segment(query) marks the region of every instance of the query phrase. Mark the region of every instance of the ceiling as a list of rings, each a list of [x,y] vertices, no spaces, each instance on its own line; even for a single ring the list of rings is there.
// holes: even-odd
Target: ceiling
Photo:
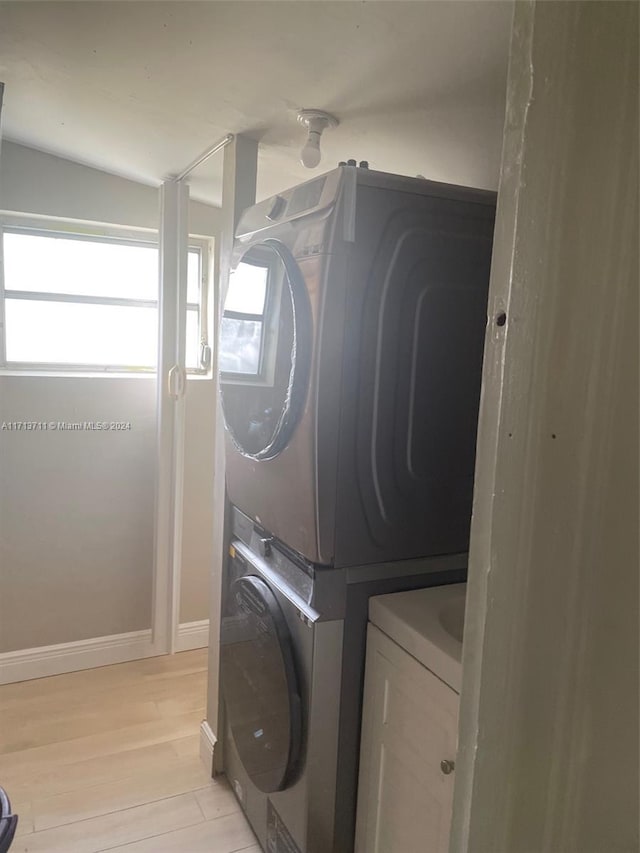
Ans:
[[[512,2],[484,0],[360,2],[353,0],[240,0],[197,2],[16,2],[0,4],[0,80],[4,81],[3,137],[127,177],[156,185],[169,175],[178,173],[203,150],[228,132],[245,133],[260,140],[258,198],[269,195],[351,158],[369,160],[371,168],[486,188],[497,187],[504,115],[506,74]],[[297,162],[305,134],[295,120],[299,108],[321,108],[338,116],[340,127],[325,132],[322,141],[323,160],[317,170],[309,171]],[[190,181],[193,198],[220,204],[222,154],[197,170]]]

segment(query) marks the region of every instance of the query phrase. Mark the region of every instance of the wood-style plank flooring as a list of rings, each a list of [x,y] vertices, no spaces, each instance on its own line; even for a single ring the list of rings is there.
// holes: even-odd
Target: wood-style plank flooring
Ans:
[[[199,755],[199,725],[205,713],[207,650],[199,650],[4,686],[0,686],[0,783],[7,791],[20,821],[11,853],[96,853],[107,850],[131,853],[260,853],[256,840],[224,780],[210,780]]]

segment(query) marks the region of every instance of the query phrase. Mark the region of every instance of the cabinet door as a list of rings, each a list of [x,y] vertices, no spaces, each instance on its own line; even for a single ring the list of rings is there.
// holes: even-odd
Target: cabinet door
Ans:
[[[356,853],[447,853],[452,809],[454,775],[444,775],[440,766],[442,760],[455,760],[459,695],[370,623],[368,633],[356,838]]]

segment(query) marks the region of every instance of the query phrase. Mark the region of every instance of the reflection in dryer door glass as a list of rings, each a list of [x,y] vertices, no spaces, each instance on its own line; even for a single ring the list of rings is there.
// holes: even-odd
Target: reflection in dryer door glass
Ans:
[[[225,372],[257,375],[260,371],[260,360],[263,322],[256,320],[248,320],[231,317],[223,317],[221,326],[220,345],[220,358],[219,362],[220,370]]]
[[[225,312],[236,312],[246,314],[263,314],[266,295],[268,274],[268,266],[241,261],[230,276],[229,285],[225,305]]]
[[[242,454],[265,460],[273,457],[282,451],[288,442],[302,410],[306,396],[311,356],[311,319],[305,283],[294,260],[283,246],[273,243],[263,243],[247,249],[237,265],[225,304],[221,328],[219,355],[221,396],[226,428],[236,447]]]
[[[220,344],[219,367],[223,373],[252,375],[261,374],[263,325],[269,275],[269,266],[259,258],[240,262],[230,276],[222,323],[220,333]]]

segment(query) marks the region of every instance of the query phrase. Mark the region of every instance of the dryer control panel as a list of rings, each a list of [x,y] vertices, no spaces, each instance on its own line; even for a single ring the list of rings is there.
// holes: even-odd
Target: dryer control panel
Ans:
[[[289,189],[256,204],[243,212],[236,230],[236,238],[241,241],[246,241],[257,233],[301,218],[319,214],[326,216],[334,206],[339,194],[345,168],[339,168],[293,188]]]

